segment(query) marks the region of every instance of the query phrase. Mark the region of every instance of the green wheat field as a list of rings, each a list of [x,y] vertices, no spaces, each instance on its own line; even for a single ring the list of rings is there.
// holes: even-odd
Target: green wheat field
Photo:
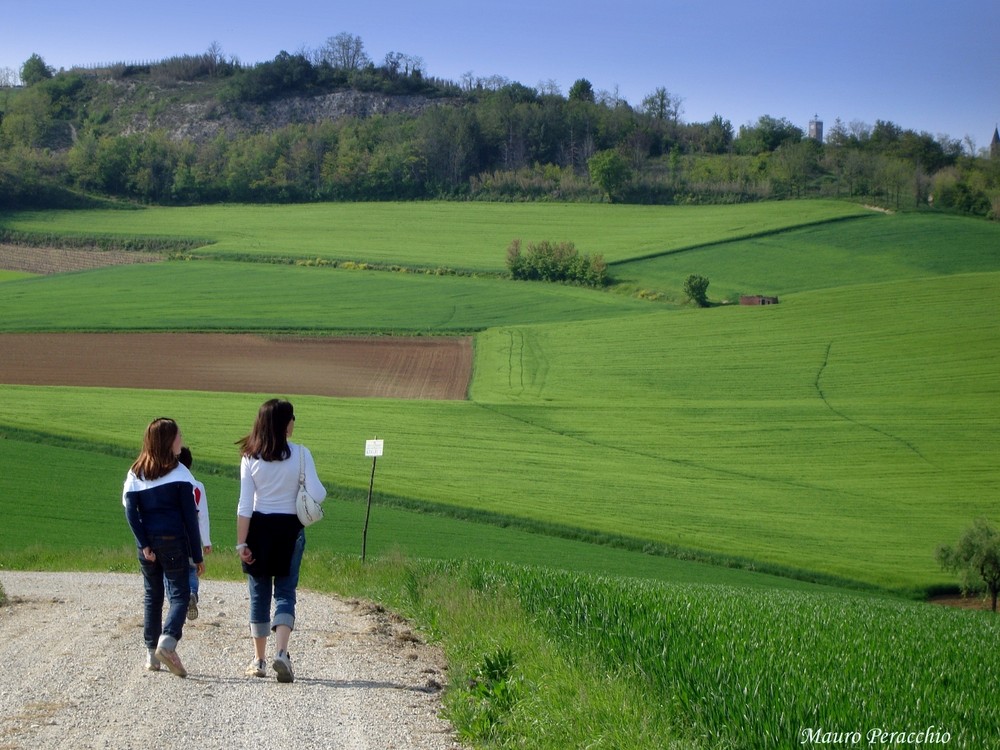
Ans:
[[[363,455],[366,438],[386,441],[377,471],[367,553],[377,559],[403,554],[427,570],[457,569],[476,590],[501,592],[529,612],[552,638],[609,669],[634,672],[694,727],[690,747],[801,747],[803,727],[919,729],[930,723],[950,731],[952,748],[1000,744],[1000,714],[990,696],[1000,674],[997,619],[989,613],[939,609],[918,601],[957,582],[934,561],[937,545],[952,542],[980,515],[997,522],[1000,493],[1000,225],[927,213],[887,215],[842,202],[803,201],[741,206],[686,207],[417,203],[36,212],[0,215],[0,230],[44,237],[196,238],[205,244],[173,261],[44,276],[0,273],[0,332],[183,331],[474,336],[476,359],[467,401],[453,402],[296,396],[296,439],[310,446],[331,496],[327,521],[310,530],[310,548],[344,559],[358,556],[372,465]],[[119,507],[121,483],[148,420],[165,413],[179,420],[208,493],[217,543],[227,543],[238,490],[236,442],[268,394],[0,385],[5,406],[0,415],[0,568],[66,566],[50,548],[66,542],[95,554],[132,544]],[[581,253],[603,255],[617,284],[605,291],[503,279],[505,248],[514,239],[572,241]],[[708,277],[711,308],[683,305],[681,286],[690,273]],[[749,308],[734,303],[741,294],[779,295],[779,305]]]

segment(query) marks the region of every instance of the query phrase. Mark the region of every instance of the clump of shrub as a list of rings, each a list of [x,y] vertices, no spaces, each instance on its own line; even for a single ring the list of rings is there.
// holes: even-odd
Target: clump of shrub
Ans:
[[[684,282],[683,289],[686,298],[696,303],[700,307],[708,307],[709,303],[707,295],[707,289],[709,284],[709,280],[703,276],[695,274],[690,274]]]
[[[523,253],[521,239],[514,239],[508,247],[506,265],[513,279],[576,283],[587,286],[602,287],[610,283],[607,265],[601,255],[588,256],[579,254],[572,242],[554,243],[546,240],[536,244],[531,242]]]
[[[494,655],[487,653],[468,683],[467,704],[461,708],[469,727],[461,733],[469,739],[509,739],[509,729],[506,725],[524,692],[524,684],[517,672],[517,667],[513,652],[508,648],[499,648]]]

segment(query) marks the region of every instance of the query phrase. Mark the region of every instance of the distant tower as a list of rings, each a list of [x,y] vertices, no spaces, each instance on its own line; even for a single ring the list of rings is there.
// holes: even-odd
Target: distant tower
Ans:
[[[990,147],[990,155],[991,159],[1000,159],[1000,131],[996,126],[995,128]]]
[[[821,143],[823,142],[823,122],[818,119],[818,114],[815,114],[814,119],[809,122],[808,131],[808,137]]]

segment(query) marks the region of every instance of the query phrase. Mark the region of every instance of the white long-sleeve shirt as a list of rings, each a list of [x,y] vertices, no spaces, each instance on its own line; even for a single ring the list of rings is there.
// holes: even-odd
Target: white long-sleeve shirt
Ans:
[[[239,516],[251,517],[253,512],[295,514],[295,498],[298,490],[299,458],[301,453],[304,458],[303,467],[306,487],[310,495],[318,501],[322,501],[327,494],[317,474],[313,458],[305,446],[289,442],[290,455],[288,459],[276,461],[264,461],[258,458],[243,456],[240,465],[240,494],[237,511]]]
[[[212,543],[210,537],[210,522],[207,504],[207,497],[204,486],[200,481],[194,480],[195,492],[195,502],[198,513],[198,520],[202,543],[203,547],[211,547]]]

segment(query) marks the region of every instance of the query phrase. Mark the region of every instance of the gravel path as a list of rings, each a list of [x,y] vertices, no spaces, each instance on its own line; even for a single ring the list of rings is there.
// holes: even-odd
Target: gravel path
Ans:
[[[190,675],[182,680],[165,671],[145,672],[142,636],[142,579],[137,574],[1,572],[0,579],[12,606],[0,607],[0,750],[84,748],[124,750],[164,747],[208,750],[238,748],[460,750],[448,723],[439,717],[441,689],[447,678],[441,653],[421,641],[402,622],[370,604],[299,590],[296,630],[290,645],[296,675],[294,684],[277,684],[270,667],[267,680],[242,676],[253,654],[247,626],[248,597],[243,583],[202,580],[199,619],[187,623],[178,650]]]

